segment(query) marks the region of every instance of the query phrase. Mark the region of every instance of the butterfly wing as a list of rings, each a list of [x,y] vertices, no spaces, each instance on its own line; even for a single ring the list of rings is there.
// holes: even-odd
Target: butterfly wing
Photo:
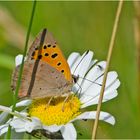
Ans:
[[[40,60],[45,62],[49,64],[51,66],[58,70],[60,72],[64,74],[66,80],[73,82],[72,81],[72,77],[69,66],[64,56],[57,43],[53,37],[52,34],[47,31],[44,43],[42,47],[41,55],[38,56],[38,47],[39,46],[42,32],[40,32],[32,44],[29,50],[28,56],[27,60],[37,59],[37,57],[39,57]]]
[[[69,81],[66,80],[63,74],[54,68],[50,66],[50,65],[43,61],[40,61],[38,67],[36,74],[35,79],[34,85],[31,92],[30,97],[34,99],[36,98],[40,98],[52,96],[59,96],[66,93],[70,92],[72,85]],[[29,95],[27,95],[30,84],[32,73],[33,68],[34,66],[35,60],[30,60],[32,61],[26,61],[24,65],[24,68],[21,81],[21,85],[19,91],[19,95],[18,93],[19,98],[22,98],[27,96]],[[16,87],[16,83],[18,78],[19,69],[19,66],[17,66],[13,74],[12,83],[12,88],[14,91]]]

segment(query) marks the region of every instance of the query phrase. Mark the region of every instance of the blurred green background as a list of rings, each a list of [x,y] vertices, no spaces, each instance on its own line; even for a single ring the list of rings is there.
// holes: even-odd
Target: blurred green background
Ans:
[[[31,38],[34,38],[42,28],[47,27],[49,31],[51,31],[60,45],[62,50],[67,58],[71,52],[76,51],[82,53],[89,49],[95,52],[94,58],[96,58],[99,60],[105,60],[107,53],[116,11],[118,2],[76,2],[37,2],[37,5],[34,19],[31,34]],[[118,72],[119,78],[121,82],[121,86],[118,90],[118,97],[108,102],[102,104],[102,110],[110,113],[115,116],[116,120],[115,126],[112,126],[103,122],[99,122],[97,138],[105,138],[110,139],[117,138],[140,138],[140,115],[139,111],[140,103],[140,96],[138,90],[138,86],[139,88],[137,77],[138,77],[136,57],[137,52],[135,43],[134,32],[134,25],[135,11],[133,6],[133,2],[124,2],[124,4],[119,24],[116,41],[115,42],[115,47],[113,51],[113,56],[111,62],[110,70],[114,70]],[[32,7],[32,2],[0,2],[0,104],[8,106],[12,104],[12,93],[10,88],[10,84],[12,71],[14,67],[14,57],[18,54],[23,52],[24,44],[31,11]],[[75,123],[78,133],[82,133],[82,136],[78,134],[78,138],[91,138],[92,129],[93,121],[78,121]],[[96,109],[96,106],[89,109]]]

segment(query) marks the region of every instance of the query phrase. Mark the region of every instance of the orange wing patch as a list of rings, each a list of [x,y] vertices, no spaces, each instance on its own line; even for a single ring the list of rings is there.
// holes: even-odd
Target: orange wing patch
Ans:
[[[41,31],[36,38],[32,44],[28,52],[27,58],[28,60],[33,59],[37,59],[37,55],[38,57],[38,58],[47,63],[51,66],[58,70],[59,71],[63,73],[66,79],[67,80],[71,82],[72,82],[72,77],[69,66],[64,56],[63,55],[63,54],[51,33],[47,31],[45,39],[44,44],[42,47],[41,54],[42,55],[38,56],[38,46],[40,45],[40,41],[42,33],[42,31]]]
[[[66,60],[57,44],[53,45],[49,44],[44,44],[41,51],[41,55],[39,57],[38,54],[38,50],[36,47],[32,54],[32,59],[37,59],[37,55],[39,60],[40,59],[45,62],[49,64],[53,67],[57,69],[59,71],[64,74],[65,78],[69,81],[72,81],[72,78],[69,66]]]

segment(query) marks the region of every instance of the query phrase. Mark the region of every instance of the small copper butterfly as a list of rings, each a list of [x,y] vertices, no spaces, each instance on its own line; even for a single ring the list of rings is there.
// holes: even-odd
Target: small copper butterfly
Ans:
[[[53,37],[51,33],[50,33],[45,29],[44,28],[38,35],[33,42],[28,52],[26,62],[25,60],[22,76],[21,83],[18,96],[19,98],[28,97],[32,98],[33,99],[47,97],[58,96],[70,93],[73,83],[73,79],[70,70],[69,66],[62,52],[59,47],[59,46]],[[13,90],[15,90],[18,77],[19,71],[20,66],[17,66],[14,71],[13,74],[12,79],[12,83],[11,85]]]

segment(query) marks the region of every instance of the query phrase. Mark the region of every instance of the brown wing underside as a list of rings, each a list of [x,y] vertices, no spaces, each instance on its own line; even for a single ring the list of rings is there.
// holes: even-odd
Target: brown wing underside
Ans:
[[[71,90],[72,84],[66,80],[63,74],[54,68],[52,67],[48,64],[46,62],[40,61],[38,67],[36,74],[35,79],[34,85],[32,91],[30,95],[30,97],[34,99],[36,98],[40,98],[52,96],[59,96],[65,93],[67,93]],[[26,97],[27,96],[27,92],[30,84],[32,72],[34,66],[35,60],[31,60],[25,62],[22,76],[21,83],[18,96],[20,98]],[[18,65],[13,73],[12,80],[11,86],[14,91],[16,87],[16,83],[18,78],[19,69],[19,67]]]

